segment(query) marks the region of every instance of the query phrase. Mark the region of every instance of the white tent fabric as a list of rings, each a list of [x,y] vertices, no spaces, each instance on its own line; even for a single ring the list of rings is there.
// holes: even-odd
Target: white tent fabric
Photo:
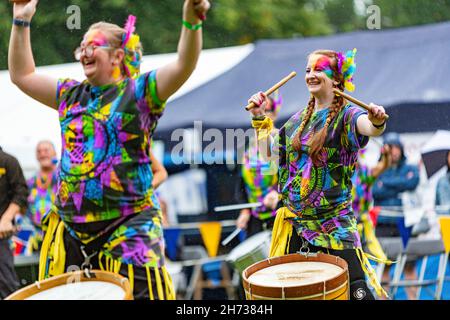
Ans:
[[[35,158],[35,146],[37,142],[44,139],[52,141],[58,150],[61,148],[60,131],[57,112],[30,98],[23,93],[11,83],[8,71],[0,71],[1,102],[0,107],[0,145],[5,150],[18,158],[27,176],[38,167]],[[253,51],[254,45],[250,45],[204,50],[201,55],[196,69],[190,78],[170,100],[174,99],[190,91],[215,78],[235,66]],[[37,72],[45,73],[56,78],[61,77],[73,78],[81,81],[85,78],[82,69],[78,63],[65,64],[41,67],[37,68]],[[162,66],[176,59],[176,53],[170,54],[164,54],[144,56],[142,70],[148,71]]]

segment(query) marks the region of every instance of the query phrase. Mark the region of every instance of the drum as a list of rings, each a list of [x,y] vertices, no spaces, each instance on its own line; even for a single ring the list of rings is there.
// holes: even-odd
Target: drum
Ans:
[[[83,271],[79,271],[67,273],[38,282],[19,290],[7,297],[6,300],[134,300],[128,279],[120,275],[114,273],[97,270],[93,270],[90,274],[91,278],[87,277]]]
[[[263,231],[247,239],[232,250],[227,257],[226,260],[241,276],[244,270],[251,265],[262,260],[266,259],[269,255],[271,236],[271,231]]]
[[[349,300],[349,282],[348,267],[346,261],[338,257],[321,253],[317,253],[306,255],[297,253],[269,259],[256,263],[244,270],[243,277],[243,284],[247,300]]]

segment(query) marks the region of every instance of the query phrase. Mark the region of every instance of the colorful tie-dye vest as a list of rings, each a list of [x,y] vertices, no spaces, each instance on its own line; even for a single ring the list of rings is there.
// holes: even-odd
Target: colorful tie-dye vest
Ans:
[[[58,82],[57,98],[62,137],[62,153],[58,173],[58,193],[54,208],[65,222],[83,223],[109,220],[127,216],[153,208],[160,209],[152,188],[152,175],[149,152],[152,134],[165,106],[158,98],[156,92],[156,70],[142,75],[134,79],[127,78],[115,84],[96,87],[89,84],[86,80],[80,83],[69,79],[63,79]]]
[[[352,187],[351,178],[354,172],[357,159],[358,150],[367,144],[368,138],[357,133],[356,126],[357,118],[365,112],[348,104],[343,109],[330,124],[324,146],[325,164],[321,166],[314,165],[308,153],[309,149],[307,143],[312,133],[321,129],[324,125],[329,109],[320,110],[314,113],[304,130],[301,138],[302,152],[299,158],[297,152],[293,149],[292,142],[297,133],[307,109],[294,115],[281,129],[274,142],[274,148],[280,153],[279,190],[284,205],[298,216],[292,222],[298,233],[309,242],[314,245],[337,250],[354,248],[361,246],[355,218],[352,211],[352,198],[351,193]]]

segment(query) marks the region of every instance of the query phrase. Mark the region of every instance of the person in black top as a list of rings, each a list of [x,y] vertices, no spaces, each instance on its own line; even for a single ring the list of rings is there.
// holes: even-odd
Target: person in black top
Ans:
[[[0,298],[3,299],[19,288],[19,281],[14,269],[13,254],[9,245],[9,239],[15,230],[14,223],[15,216],[25,209],[27,205],[27,201],[28,191],[26,182],[21,168],[17,159],[3,151],[0,146]]]

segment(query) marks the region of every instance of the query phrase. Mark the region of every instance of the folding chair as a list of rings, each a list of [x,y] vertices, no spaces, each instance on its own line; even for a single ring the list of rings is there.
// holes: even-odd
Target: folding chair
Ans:
[[[378,239],[383,250],[387,257],[391,261],[399,261],[403,250],[403,246],[402,241],[400,237],[381,237]],[[382,279],[386,264],[382,263],[378,263],[376,270],[376,274],[379,280],[382,285],[387,285],[391,282],[383,282]]]
[[[439,287],[441,282],[441,277],[442,271],[445,277],[445,267],[444,263],[447,256],[445,253],[444,246],[441,240],[411,239],[405,251],[400,255],[392,281],[389,285],[392,296],[395,295],[399,287],[418,287],[416,299],[420,299],[421,289],[423,287],[435,284],[437,285],[435,293],[435,299],[440,299]],[[401,277],[404,271],[405,266],[407,262],[416,260],[419,258],[423,258],[422,265],[420,270],[418,279],[412,280],[401,280]],[[434,255],[440,255],[440,260],[437,279],[424,280],[428,259],[428,257]]]
[[[229,299],[234,300],[236,295],[234,286],[231,279],[230,272],[225,262],[225,256],[218,256],[214,258],[209,258],[204,246],[186,246],[183,250],[183,260],[188,259],[192,260],[186,264],[193,267],[192,274],[188,283],[184,299],[188,300],[192,299],[197,300],[202,300],[202,293],[205,288],[209,289],[224,288]],[[217,284],[209,279],[203,280],[204,276],[208,273],[208,268],[217,273],[220,273],[220,280]]]

